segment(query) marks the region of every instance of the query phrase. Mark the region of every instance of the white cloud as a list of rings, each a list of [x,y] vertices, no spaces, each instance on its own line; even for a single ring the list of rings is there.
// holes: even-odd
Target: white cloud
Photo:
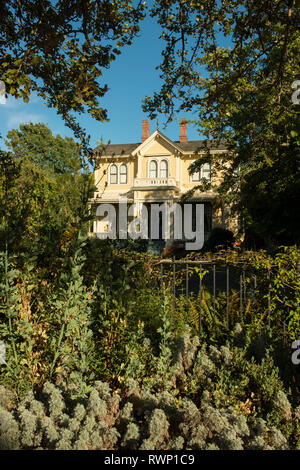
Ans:
[[[42,122],[43,118],[40,114],[28,113],[24,111],[25,112],[16,112],[11,115],[7,118],[6,124],[8,128],[13,127],[19,126],[21,124],[32,122],[34,123],[41,122]]]
[[[42,105],[43,101],[41,97],[38,96],[36,92],[32,92],[29,98],[29,102],[25,103],[21,98],[16,98],[13,96],[9,95],[6,99],[4,98],[5,102],[0,101],[0,104],[5,104],[7,109],[13,109],[22,107],[30,105]],[[2,95],[1,97],[0,95],[0,99],[2,98],[3,100],[4,95]]]
[[[14,97],[10,95],[8,95],[6,99],[5,97],[5,109],[10,109],[14,108],[15,109],[16,107],[20,106],[20,100],[19,100]]]

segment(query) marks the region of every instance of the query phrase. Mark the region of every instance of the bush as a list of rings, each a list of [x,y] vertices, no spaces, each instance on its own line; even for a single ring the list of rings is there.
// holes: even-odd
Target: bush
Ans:
[[[212,230],[210,235],[207,241],[205,242],[203,247],[201,251],[204,252],[211,251],[209,252],[214,252],[218,250],[218,248],[224,248],[222,249],[232,248],[235,239],[233,234],[230,230],[224,229],[220,227],[217,227]]]
[[[273,450],[300,449],[300,407],[293,409],[280,383],[272,364],[267,361],[260,365],[246,361],[241,350],[238,355],[235,349],[202,346],[197,353],[197,343],[187,335],[182,338],[172,362],[168,347],[168,338],[166,334],[154,377],[140,381],[127,377],[122,390],[112,390],[107,383],[96,381],[86,398],[74,398],[73,392],[64,382],[57,386],[47,381],[39,394],[28,393],[24,399],[15,404],[12,394],[0,386],[0,449],[112,450],[119,449],[144,450],[210,450],[214,449],[231,450]],[[259,408],[263,401],[266,408]]]
[[[39,278],[41,272],[28,264],[26,272],[18,270],[13,258],[4,253],[0,258],[1,315],[0,332],[6,346],[6,365],[1,365],[0,416],[0,440],[2,448],[89,449],[181,449],[222,449],[299,448],[299,409],[296,395],[300,380],[288,356],[277,354],[277,347],[282,339],[277,333],[282,329],[278,323],[282,299],[289,303],[288,332],[295,334],[299,315],[296,309],[298,288],[297,269],[299,254],[295,248],[276,255],[270,302],[271,322],[268,330],[266,311],[260,301],[255,323],[231,332],[224,327],[225,309],[223,298],[218,296],[215,303],[216,315],[212,318],[212,302],[208,292],[202,294],[203,334],[192,338],[187,323],[198,334],[199,297],[190,295],[188,306],[184,295],[173,301],[172,272],[164,269],[165,290],[158,290],[160,267],[155,258],[145,254],[130,254],[107,244],[97,256],[98,244],[88,241],[84,258],[78,249],[68,263],[64,260],[64,270],[51,278]],[[232,262],[240,260],[267,273],[270,261],[263,253],[245,254],[245,259],[235,250],[228,254]],[[229,307],[230,325],[236,322],[238,309],[233,302]],[[219,252],[215,257],[224,260],[224,253]],[[221,333],[210,335],[215,326]]]

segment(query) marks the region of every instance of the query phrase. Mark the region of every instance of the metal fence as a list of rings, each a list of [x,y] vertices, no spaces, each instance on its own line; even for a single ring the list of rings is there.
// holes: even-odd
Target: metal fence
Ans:
[[[192,293],[197,294],[199,298],[198,327],[200,334],[203,332],[203,308],[202,303],[203,287],[211,293],[213,318],[216,319],[216,300],[219,293],[222,292],[226,299],[223,314],[224,325],[229,329],[233,326],[230,322],[230,313],[229,311],[230,299],[233,294],[240,299],[238,308],[239,322],[245,324],[253,323],[257,318],[258,308],[260,316],[260,322],[270,327],[273,319],[271,309],[271,270],[267,269],[263,273],[261,269],[258,274],[252,269],[248,269],[244,266],[239,266],[227,264],[223,265],[210,261],[185,261],[172,259],[174,260],[160,260],[160,278],[159,282],[161,290],[166,286],[166,278],[173,297],[173,312],[176,308],[176,300],[180,295],[185,295],[186,301],[186,308],[189,309],[189,298]],[[283,303],[281,319],[276,318],[277,323],[276,327],[282,327],[283,338],[286,338],[287,321],[289,314],[289,307]],[[249,307],[249,301],[251,305],[251,316],[247,310],[247,304]],[[179,274],[181,281],[176,280]]]

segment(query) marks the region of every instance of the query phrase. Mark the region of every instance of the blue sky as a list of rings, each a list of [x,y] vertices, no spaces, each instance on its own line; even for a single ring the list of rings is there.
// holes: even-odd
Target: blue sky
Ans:
[[[154,19],[148,17],[142,24],[140,33],[131,46],[122,49],[122,54],[111,64],[110,69],[104,71],[102,83],[108,83],[109,90],[101,102],[101,106],[107,108],[110,121],[106,123],[100,123],[92,119],[88,113],[78,115],[78,121],[85,128],[91,136],[91,143],[93,147],[97,145],[97,140],[102,138],[106,144],[109,140],[113,143],[123,143],[140,142],[142,133],[142,120],[148,118],[141,108],[143,98],[147,95],[152,95],[155,90],[159,90],[160,84],[159,71],[154,68],[161,63],[161,53],[163,42],[158,39],[160,30]],[[62,119],[56,113],[55,109],[50,109],[43,105],[43,99],[33,94],[28,104],[10,97],[5,104],[0,102],[0,135],[5,138],[8,131],[19,127],[20,123],[29,122],[44,122],[52,131],[54,135],[59,134],[63,136],[73,136],[72,131],[65,127]],[[171,140],[179,140],[179,118],[193,118],[191,114],[178,115],[175,121],[169,124],[166,129],[163,128],[167,117],[159,116],[159,126],[162,132],[166,134]],[[189,141],[201,138],[197,133],[196,128],[190,123],[187,134]],[[156,120],[150,122],[150,133],[154,132],[156,128]]]

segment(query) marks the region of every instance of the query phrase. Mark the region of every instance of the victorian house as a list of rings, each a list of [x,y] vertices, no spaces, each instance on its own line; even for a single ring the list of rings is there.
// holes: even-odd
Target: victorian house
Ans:
[[[212,170],[209,163],[203,164],[200,170],[191,174],[189,170],[190,165],[202,155],[204,155],[207,141],[199,140],[189,141],[187,137],[187,123],[181,119],[178,141],[173,141],[157,129],[150,135],[150,123],[145,119],[142,123],[142,135],[141,142],[136,143],[116,144],[107,145],[104,149],[100,146],[93,151],[99,158],[99,164],[95,174],[95,185],[97,189],[91,202],[92,207],[103,203],[114,204],[117,212],[121,198],[126,198],[128,205],[135,203],[137,215],[139,211],[139,207],[143,204],[150,208],[153,203],[157,204],[165,202],[171,205],[182,202],[182,196],[190,194],[187,201],[194,206],[198,203],[204,204],[204,238],[208,238],[211,231],[214,227],[228,228],[235,231],[235,221],[230,219],[229,214],[219,202],[217,196],[212,190],[202,191],[197,190],[191,194],[190,190],[198,186],[202,178],[211,182]],[[109,230],[109,222],[103,217],[94,221],[90,235],[104,233]],[[226,151],[224,145],[215,146],[210,141],[210,153],[222,156]],[[196,211],[192,211],[195,218]]]

